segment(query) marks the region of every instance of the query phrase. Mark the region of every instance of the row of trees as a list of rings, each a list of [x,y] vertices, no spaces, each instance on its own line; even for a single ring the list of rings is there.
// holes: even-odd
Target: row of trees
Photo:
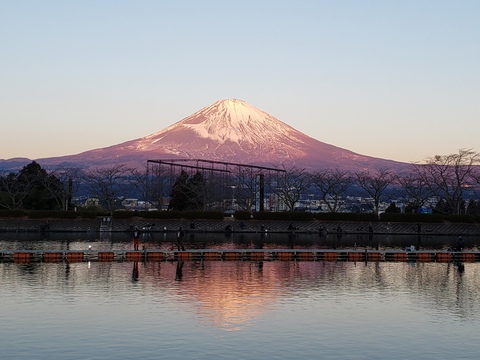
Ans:
[[[466,212],[465,195],[467,191],[471,196],[479,197],[477,191],[480,184],[480,170],[478,166],[480,159],[480,154],[471,150],[462,149],[457,153],[444,156],[435,156],[426,160],[425,164],[412,164],[409,172],[401,174],[395,174],[387,169],[382,169],[371,172],[366,171],[352,174],[335,170],[320,171],[310,175],[311,182],[319,192],[331,212],[337,211],[339,201],[350,187],[357,185],[365,195],[369,197],[373,203],[374,212],[378,214],[381,200],[387,201],[389,197],[403,197],[408,204],[406,211],[416,213],[430,201],[434,199],[439,211],[452,214],[461,214]]]
[[[17,210],[72,210],[74,205],[72,201],[73,197],[79,190],[82,185],[87,187],[91,197],[101,199],[104,206],[111,211],[115,210],[115,204],[118,200],[117,195],[132,188],[133,184],[127,168],[122,165],[115,166],[107,169],[98,169],[83,173],[79,168],[60,167],[53,171],[47,171],[34,161],[24,167],[17,173],[0,174],[0,209]]]
[[[444,156],[435,156],[426,160],[425,164],[412,164],[409,171],[398,175],[387,169],[379,169],[371,171],[351,172],[334,169],[329,169],[308,173],[300,169],[291,168],[282,173],[277,174],[276,185],[271,190],[284,204],[287,210],[292,211],[305,194],[313,192],[319,197],[329,212],[338,212],[343,204],[346,195],[354,193],[363,197],[366,203],[370,203],[372,211],[378,215],[380,208],[380,203],[392,200],[402,199],[407,203],[406,212],[416,213],[429,202],[434,201],[439,212],[454,214],[461,214],[466,212],[465,194],[478,197],[475,192],[480,184],[480,170],[478,166],[480,159],[480,154],[470,150],[461,149],[458,153]],[[474,211],[474,207],[470,206],[470,210]]]
[[[62,173],[49,173],[36,162],[32,162],[24,167],[17,173],[9,173],[0,176],[0,208],[13,210],[20,209],[42,210],[49,209],[68,209],[71,203],[71,194],[74,192],[72,179],[74,174]]]
[[[480,210],[476,189],[480,187],[480,173],[479,169],[480,155],[472,150],[461,149],[458,153],[428,158],[424,164],[412,164],[409,172],[396,174],[388,169],[380,169],[371,171],[349,172],[336,169],[329,169],[310,173],[294,167],[277,172],[267,181],[269,194],[273,194],[283,205],[284,210],[293,211],[300,200],[310,193],[314,193],[330,212],[338,212],[346,195],[354,193],[364,197],[365,201],[370,203],[373,212],[379,213],[381,203],[393,199],[403,199],[408,204],[406,212],[417,212],[434,198],[439,211],[453,214],[472,213]],[[207,210],[212,202],[211,194],[219,184],[209,184],[200,171],[191,175],[183,171],[177,177],[168,193],[151,191],[146,173],[120,165],[90,170],[85,172],[75,168],[59,168],[53,171],[45,171],[37,162],[33,162],[16,173],[0,174],[0,208],[9,209],[44,210],[57,209],[68,210],[72,209],[72,198],[82,188],[91,197],[99,200],[103,208],[112,212],[120,207],[119,202],[134,193],[141,194],[148,201],[161,205],[163,197],[170,197],[169,210]],[[238,209],[251,210],[259,191],[254,179],[241,176],[231,188],[236,188],[235,204]]]

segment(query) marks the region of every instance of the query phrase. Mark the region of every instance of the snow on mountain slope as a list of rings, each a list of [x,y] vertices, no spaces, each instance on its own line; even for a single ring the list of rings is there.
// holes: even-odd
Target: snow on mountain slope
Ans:
[[[199,137],[223,144],[228,141],[236,143],[240,145],[245,145],[254,147],[267,142],[271,139],[289,139],[293,140],[301,133],[265,112],[241,100],[233,99],[229,100],[222,100],[200,110],[190,116],[159,132],[146,137],[145,140],[152,140],[157,141],[162,139],[162,135],[179,128],[188,129],[193,130]]]

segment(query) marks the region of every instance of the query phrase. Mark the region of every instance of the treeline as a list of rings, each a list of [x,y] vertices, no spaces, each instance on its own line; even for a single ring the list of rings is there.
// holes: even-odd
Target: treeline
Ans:
[[[251,172],[242,172],[214,177],[208,179],[198,170],[192,174],[182,171],[174,180],[162,178],[165,174],[140,171],[120,165],[83,171],[75,168],[59,167],[52,171],[45,170],[36,162],[29,163],[18,172],[0,173],[0,210],[25,211],[56,210],[84,212],[105,212],[111,215],[124,208],[123,201],[134,194],[140,194],[144,202],[160,210],[168,209],[169,214],[160,216],[174,216],[175,212],[205,213],[205,211],[224,211],[229,202],[230,210],[251,211],[261,198],[257,178],[261,175],[269,201],[275,201],[275,206],[268,207],[266,212],[297,212],[299,203],[313,195],[327,213],[318,216],[328,216],[345,211],[345,199],[353,192],[362,199],[358,212],[367,212],[378,218],[382,203],[391,203],[384,213],[393,214],[401,213],[417,214],[428,207],[434,215],[462,215],[475,217],[480,214],[480,200],[477,190],[480,186],[480,154],[470,150],[461,149],[458,153],[431,157],[422,164],[411,164],[410,169],[398,175],[387,169],[377,169],[354,172],[328,169],[312,172],[294,167],[281,169],[268,175]],[[91,202],[73,203],[74,196],[78,193],[81,186]],[[267,216],[261,211],[253,214],[258,217]],[[290,215],[272,215],[273,216],[317,216],[313,215]],[[399,208],[394,201],[400,201],[405,205]],[[225,197],[228,192],[231,196],[229,201]],[[170,200],[168,204],[164,204],[165,198]],[[165,186],[170,180],[173,185]]]

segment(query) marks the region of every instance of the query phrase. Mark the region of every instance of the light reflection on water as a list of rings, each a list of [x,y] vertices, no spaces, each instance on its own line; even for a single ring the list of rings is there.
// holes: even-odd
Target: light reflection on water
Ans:
[[[426,263],[282,262],[153,262],[136,264],[131,262],[54,264],[38,263],[24,264],[0,263],[0,342],[2,346],[2,358],[12,359],[37,358],[61,359],[182,358],[208,359],[213,358],[257,359],[270,358],[285,359],[319,357],[333,359],[476,358],[480,347],[477,334],[480,329],[480,268],[478,264],[466,264],[463,272],[453,264]]]

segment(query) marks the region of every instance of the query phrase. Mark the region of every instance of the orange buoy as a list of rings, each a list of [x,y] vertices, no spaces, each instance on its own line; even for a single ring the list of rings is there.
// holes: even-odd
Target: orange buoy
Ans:
[[[147,259],[150,261],[160,261],[164,259],[164,253],[162,252],[148,252],[147,255]]]
[[[450,262],[452,257],[451,253],[437,253],[436,256],[436,261],[439,262]]]
[[[338,257],[338,253],[336,252],[325,252],[324,255],[324,261],[336,261]]]
[[[293,258],[293,254],[290,252],[278,252],[277,255],[277,259],[283,261],[291,261]]]
[[[177,252],[176,254],[177,260],[182,261],[190,261],[192,258],[192,253],[190,252]]]
[[[433,254],[431,253],[417,253],[417,261],[420,262],[431,262],[433,259]]]
[[[302,261],[313,261],[314,259],[314,254],[311,252],[297,252],[297,260]]]
[[[250,260],[255,261],[263,261],[265,259],[265,255],[264,252],[251,252],[250,254],[249,252]]]
[[[58,252],[45,252],[43,255],[43,261],[46,262],[60,262],[62,259],[62,253]]]
[[[219,252],[204,252],[203,255],[204,260],[210,260],[208,261],[217,260],[221,260],[221,253]]]
[[[126,255],[126,260],[129,261],[137,262],[142,261],[142,255],[144,255],[140,252],[127,252]]]
[[[359,252],[349,252],[348,255],[348,260],[351,261],[363,261],[363,253]]]
[[[377,262],[382,260],[382,255],[381,253],[373,252],[371,253],[367,253],[367,257],[368,261]]]
[[[242,259],[241,258],[241,254],[237,252],[233,252],[234,251],[230,252],[224,252],[223,254],[223,258],[224,260],[228,260],[233,261]]]
[[[114,260],[114,253],[112,252],[98,252],[98,261],[105,262],[109,262]]]
[[[406,262],[408,259],[408,257],[406,253],[394,253],[393,256],[393,261],[400,262]]]
[[[67,262],[82,262],[84,258],[84,253],[82,252],[74,252],[72,253],[68,253],[66,254],[66,258]]]
[[[23,253],[19,252],[21,253],[14,253],[14,262],[17,263],[29,263],[31,259],[31,253]]]
[[[462,261],[465,262],[475,262],[475,254],[473,253],[462,253]]]

